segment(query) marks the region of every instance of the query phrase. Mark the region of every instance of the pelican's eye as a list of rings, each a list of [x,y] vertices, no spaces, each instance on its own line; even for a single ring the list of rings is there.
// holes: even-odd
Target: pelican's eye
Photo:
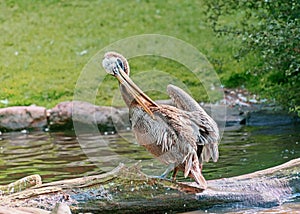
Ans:
[[[125,71],[125,68],[123,62],[119,59],[117,59],[117,63],[120,68],[124,71]]]

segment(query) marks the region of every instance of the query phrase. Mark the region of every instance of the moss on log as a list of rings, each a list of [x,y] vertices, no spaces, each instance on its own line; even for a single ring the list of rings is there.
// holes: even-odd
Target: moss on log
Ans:
[[[40,176],[41,175],[31,175],[18,180],[14,182],[7,185],[0,185],[0,195],[2,196],[11,194],[25,190],[31,187],[38,186],[42,184],[42,180]]]

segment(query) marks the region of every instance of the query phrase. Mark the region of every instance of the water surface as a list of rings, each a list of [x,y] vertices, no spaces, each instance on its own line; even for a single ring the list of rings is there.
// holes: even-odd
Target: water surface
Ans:
[[[147,174],[158,175],[164,171],[165,167],[156,160],[142,147],[137,144],[134,139],[133,134],[129,131],[120,134],[104,135],[96,135],[88,134],[80,136],[76,136],[73,132],[35,132],[23,133],[19,132],[3,133],[0,137],[0,184],[6,184],[28,175],[37,174],[41,175],[44,183],[68,178],[72,178],[101,173],[111,170],[121,162],[128,164],[136,163],[138,160],[142,160],[143,169]],[[284,124],[286,125],[254,126],[229,127],[224,133],[220,147],[220,160],[216,163],[208,163],[204,165],[203,174],[208,179],[213,179],[234,176],[252,172],[281,164],[289,160],[300,157],[300,128],[299,124]],[[297,207],[300,203],[295,201],[291,204]],[[182,174],[179,174],[178,180],[184,180]]]

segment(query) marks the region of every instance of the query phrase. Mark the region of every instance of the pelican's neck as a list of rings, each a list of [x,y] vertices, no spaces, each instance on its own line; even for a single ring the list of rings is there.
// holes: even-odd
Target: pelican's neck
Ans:
[[[128,108],[130,107],[131,103],[135,100],[133,96],[129,93],[124,85],[120,84],[119,85],[119,86],[121,93],[123,99]]]

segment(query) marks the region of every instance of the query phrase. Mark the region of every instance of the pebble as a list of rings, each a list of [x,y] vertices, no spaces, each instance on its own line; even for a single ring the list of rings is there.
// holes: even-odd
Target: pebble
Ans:
[[[224,91],[225,96],[223,100],[221,100],[221,103],[231,106],[238,106],[242,107],[244,106],[248,107],[252,104],[264,103],[268,100],[266,99],[259,99],[257,98],[258,96],[254,94],[250,94],[246,89],[229,89],[225,88]]]
[[[21,133],[24,134],[28,134],[29,132],[30,131],[23,129],[25,130],[21,130]]]
[[[255,99],[250,99],[249,102],[252,103],[257,103],[259,102]]]
[[[5,105],[8,105],[9,103],[8,99],[4,99],[6,100],[0,100],[0,104],[1,103]]]

